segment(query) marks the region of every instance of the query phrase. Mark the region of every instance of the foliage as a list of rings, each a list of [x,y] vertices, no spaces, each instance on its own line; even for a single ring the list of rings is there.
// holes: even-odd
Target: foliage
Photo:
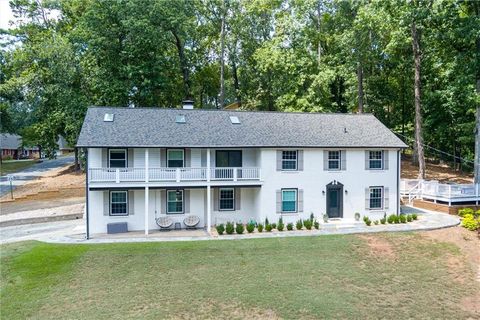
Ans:
[[[386,224],[387,221],[385,217],[383,218],[381,218],[380,221],[381,224]]]
[[[225,227],[224,224],[220,224],[215,226],[216,230],[219,235],[223,235],[224,231],[225,231]]]
[[[292,231],[293,229],[293,223],[288,223],[287,225],[287,229],[288,231]]]
[[[276,229],[277,228],[277,224],[275,223],[271,223],[272,229]]]
[[[368,216],[365,216],[364,215],[363,220],[367,226],[370,226],[372,222],[369,218]]]
[[[257,228],[258,232],[262,233],[264,228],[264,225],[260,223],[257,225]]]
[[[304,227],[308,230],[311,230],[312,226],[312,221],[309,219],[305,220],[303,222]]]
[[[412,217],[413,220],[417,220],[418,219],[418,215],[414,213],[413,212]]]
[[[400,223],[405,223],[407,222],[407,218],[406,215],[402,214],[400,214],[399,219]]]
[[[389,224],[392,224],[397,223],[398,219],[398,216],[396,214],[392,214],[388,216],[387,220]]]
[[[303,223],[301,219],[297,221],[296,224],[296,228],[297,230],[301,230],[303,226]]]
[[[227,222],[226,225],[226,233],[230,235],[234,233],[235,227],[234,228],[234,223],[230,222]]]
[[[320,225],[318,221],[315,221],[314,224],[314,228],[318,230],[320,227]]]
[[[474,231],[480,228],[480,218],[475,218],[473,214],[465,214],[462,220],[461,225],[467,229],[471,231]]]
[[[265,229],[267,232],[271,232],[273,228],[271,224],[267,224],[265,225]]]
[[[237,223],[236,224],[235,230],[237,234],[243,234],[243,233],[245,229],[245,227],[243,223],[239,222]]]
[[[313,211],[310,215],[310,220],[313,224],[314,218],[314,216]]]
[[[248,233],[250,233],[254,232],[255,228],[255,223],[249,222],[246,227]]]
[[[283,231],[285,227],[285,223],[284,225],[283,220],[284,219],[280,218],[277,226],[277,230],[279,231]]]
[[[375,220],[374,223],[376,225],[380,224],[379,223],[379,220]]]
[[[412,222],[413,220],[412,216],[413,215],[409,214],[406,216],[407,222]]]
[[[459,210],[458,211],[458,216],[463,217],[467,214],[474,215],[474,210],[471,208],[463,208]]]

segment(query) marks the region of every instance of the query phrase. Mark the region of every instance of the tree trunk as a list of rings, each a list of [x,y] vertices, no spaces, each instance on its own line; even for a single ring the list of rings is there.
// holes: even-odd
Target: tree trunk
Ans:
[[[223,2],[222,7],[222,13],[221,28],[220,41],[221,45],[220,62],[220,89],[219,102],[219,106],[222,110],[225,107],[224,102],[225,95],[224,80],[224,65],[225,43],[225,7]]]
[[[476,118],[475,141],[475,148],[474,169],[474,183],[479,185],[480,181],[480,103],[477,103],[476,114]],[[476,58],[477,63],[476,72],[476,90],[477,96],[480,96],[480,39],[479,35],[476,40]],[[478,19],[480,16],[480,5],[478,2],[474,2],[475,8],[475,13]]]
[[[364,99],[363,80],[363,68],[360,63],[358,63],[357,68],[358,91],[358,111],[359,113],[363,113],[364,105]]]
[[[411,27],[412,39],[412,44],[414,59],[414,67],[415,72],[414,81],[414,94],[415,116],[415,141],[416,149],[418,157],[419,171],[418,176],[419,179],[425,179],[426,174],[425,169],[425,162],[423,144],[422,122],[421,103],[421,61],[420,38],[420,34],[417,28],[414,20]]]
[[[190,91],[190,83],[188,66],[185,55],[184,48],[182,42],[180,38],[175,31],[171,31],[173,35],[175,38],[175,44],[177,48],[179,58],[180,62],[180,66],[182,74],[184,89],[184,99],[189,99],[191,98]]]

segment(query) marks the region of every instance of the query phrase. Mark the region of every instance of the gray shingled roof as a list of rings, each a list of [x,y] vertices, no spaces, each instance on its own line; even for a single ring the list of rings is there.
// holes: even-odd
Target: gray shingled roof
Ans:
[[[400,139],[371,114],[294,113],[272,112],[257,112],[222,110],[139,108],[107,107],[90,107],[87,112],[77,144],[78,147],[381,147],[402,148],[407,147]],[[105,113],[114,113],[114,122],[104,122]],[[185,115],[186,123],[175,123],[176,115]],[[228,116],[237,116],[242,124],[232,124]]]
[[[10,134],[4,133],[6,134],[0,134],[0,145],[1,149],[15,149],[15,150],[21,147],[22,141],[22,140],[21,136],[14,134]]]

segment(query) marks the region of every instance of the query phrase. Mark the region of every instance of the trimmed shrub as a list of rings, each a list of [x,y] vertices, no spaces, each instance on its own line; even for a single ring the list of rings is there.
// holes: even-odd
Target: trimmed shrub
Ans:
[[[304,219],[303,224],[307,230],[311,230],[312,228],[312,221],[308,219],[309,220],[305,220]]]
[[[314,216],[313,211],[310,215],[310,220],[313,224],[314,218]]]
[[[414,213],[413,212],[412,217],[413,220],[417,220],[418,219],[418,215]]]
[[[314,228],[318,230],[320,226],[319,222],[317,221],[315,221],[314,224]]]
[[[257,227],[258,232],[261,233],[263,232],[264,226],[263,224],[258,224]]]
[[[407,222],[407,218],[406,215],[402,214],[399,216],[399,222],[401,223],[405,223]]]
[[[276,223],[272,223],[272,225],[271,223],[272,229],[276,229],[277,228],[277,224]]]
[[[365,222],[367,226],[371,226],[372,221],[369,219],[365,221]]]
[[[236,233],[239,234],[243,234],[243,233],[245,229],[244,225],[242,224],[244,223],[239,222],[241,223],[237,223],[236,226]]]
[[[277,226],[277,230],[279,231],[283,231],[285,227],[286,226],[282,223],[279,223]]]
[[[292,231],[293,229],[293,223],[288,223],[287,225],[287,229],[288,231]]]
[[[379,223],[378,219],[377,221],[376,219],[374,222],[375,225],[378,225]]]
[[[272,230],[272,225],[271,224],[267,224],[265,225],[265,229],[267,232],[271,232]]]
[[[296,228],[297,230],[301,230],[303,226],[303,223],[301,219],[297,221],[296,224]]]
[[[384,225],[385,223],[386,225],[386,221],[387,221],[385,217],[380,219],[380,223]]]
[[[395,220],[396,222],[398,217],[396,216],[398,215],[392,214],[388,216],[387,220],[389,224],[391,224],[395,223]]]
[[[255,228],[255,224],[251,222],[249,222],[246,227],[248,233],[252,233],[253,232]]]
[[[471,231],[474,231],[480,228],[480,218],[475,218],[473,214],[465,214],[462,220],[461,225],[467,229]]]
[[[407,222],[412,222],[413,220],[412,216],[413,215],[409,214],[406,216]]]
[[[269,225],[269,221],[268,218],[265,218],[265,227],[268,223]]]
[[[220,224],[215,226],[216,230],[219,235],[223,235],[224,231],[225,233],[225,228],[224,224]]]
[[[233,234],[234,232],[234,224],[231,222],[227,222],[226,225],[226,233],[229,234]]]
[[[472,208],[463,208],[458,211],[458,216],[463,217],[468,214],[473,216],[475,212],[474,211]]]
[[[368,216],[363,216],[363,221],[365,222],[369,220]]]

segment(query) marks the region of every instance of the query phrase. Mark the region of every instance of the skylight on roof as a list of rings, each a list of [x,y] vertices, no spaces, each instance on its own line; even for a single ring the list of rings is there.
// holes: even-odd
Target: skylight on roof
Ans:
[[[232,124],[240,124],[240,121],[238,117],[236,116],[230,116],[230,120]]]
[[[185,115],[176,115],[176,119],[175,122],[178,123],[186,123],[186,120]]]
[[[104,122],[113,122],[114,120],[114,114],[110,113],[106,113],[104,116]]]

